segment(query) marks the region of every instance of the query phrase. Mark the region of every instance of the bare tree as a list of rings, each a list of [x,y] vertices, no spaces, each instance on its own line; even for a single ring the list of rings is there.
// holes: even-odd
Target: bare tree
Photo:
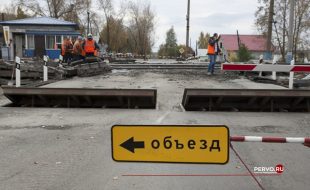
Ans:
[[[79,27],[82,34],[84,31],[87,16],[86,12],[90,9],[91,4],[91,0],[16,0],[16,5],[22,8],[25,12],[33,14],[35,16],[47,16],[52,17],[58,19],[62,19],[76,23]]]
[[[9,20],[22,19],[32,16],[27,14],[26,14],[23,9],[19,6],[17,6],[13,3],[10,3],[10,4],[1,8],[0,9],[0,19],[5,21]],[[3,29],[1,28],[0,28],[1,31]]]
[[[71,14],[71,16],[74,12],[75,16],[77,16],[84,12],[85,12],[87,5],[91,4],[91,0],[18,0],[17,4],[28,11],[32,12],[34,15],[47,16],[55,18],[64,18]]]
[[[310,0],[297,0],[295,8],[295,16],[294,29],[293,33],[294,39],[293,43],[295,59],[296,61],[298,49],[306,47],[310,45],[306,37],[310,35],[310,26],[309,22],[310,18]],[[275,0],[275,4],[274,15],[273,21],[276,27],[273,32],[277,32],[277,34],[272,36],[277,36],[275,41],[277,42],[284,61],[286,53],[287,48],[288,32],[288,26],[289,4],[290,0]],[[269,0],[257,0],[261,5],[259,6],[255,16],[256,16],[256,25],[258,29],[262,34],[266,34],[267,30],[268,22],[268,18]]]
[[[114,18],[112,15],[109,19],[109,24],[110,25],[104,25],[104,27],[100,34],[100,39],[101,37],[102,41],[106,42],[108,41],[107,39],[108,35],[107,34],[108,26],[109,26],[109,29],[112,33],[113,34],[109,36],[109,49],[112,51],[119,52],[126,52],[128,49],[127,43],[128,39],[128,36],[127,31],[123,23],[123,19]]]
[[[127,4],[125,1],[121,3],[117,10],[115,10],[113,4],[114,4],[113,0],[98,0],[98,7],[100,7],[103,12],[105,20],[104,29],[101,33],[101,37],[110,47],[113,46],[111,49],[115,51],[121,46],[117,45],[113,45],[112,43],[115,43],[115,39],[118,37],[121,38],[121,36],[118,36],[120,32],[119,30],[121,29],[123,30],[124,29],[123,20],[125,16],[127,7],[126,8]],[[121,24],[122,26],[118,25]]]
[[[295,60],[297,59],[297,50],[300,45],[304,39],[302,35],[308,32],[309,32],[310,26],[306,24],[309,23],[310,15],[310,0],[304,0],[302,1],[297,1],[297,5],[295,13],[295,19],[296,17],[294,28],[294,44]]]
[[[152,48],[154,44],[153,38],[154,26],[155,15],[151,8],[151,7],[150,3],[142,4],[144,3],[136,3],[131,1],[130,3],[129,1],[129,13],[131,20],[130,19],[129,32],[130,30],[129,35],[135,46],[133,48],[134,51],[139,54],[146,56],[147,53],[150,53]]]
[[[114,9],[112,3],[114,2],[111,0],[98,0],[99,5],[100,9],[101,7],[105,16],[106,22],[106,28],[105,32],[106,36],[106,42],[109,46],[110,44],[110,25],[112,24],[111,22],[112,16],[114,12]]]
[[[150,4],[142,2],[135,2],[131,1],[127,2],[122,2],[118,11],[114,9],[112,0],[98,0],[98,6],[102,9],[105,19],[105,23],[102,31],[100,36],[103,41],[107,43],[112,51],[123,51],[127,50],[137,54],[145,55],[150,52],[153,45],[154,45],[153,38],[152,34],[154,30],[154,20],[155,16],[151,8]],[[126,25],[124,23],[125,14],[129,21],[128,21]]]

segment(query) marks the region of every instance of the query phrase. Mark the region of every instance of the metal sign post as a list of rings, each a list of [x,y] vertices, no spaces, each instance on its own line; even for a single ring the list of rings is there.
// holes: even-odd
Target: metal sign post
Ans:
[[[289,83],[289,89],[293,89],[294,87],[293,88],[294,80],[294,72],[290,72]],[[293,58],[290,65],[293,66],[295,65],[295,61]]]
[[[16,75],[16,87],[20,87],[21,85],[21,79],[20,66],[20,62],[21,62],[20,58],[16,56],[15,60],[16,66],[16,70],[15,68],[16,73],[15,77]]]
[[[275,55],[273,60],[272,65],[276,65],[278,60],[279,60],[280,57],[276,55]],[[275,71],[272,72],[272,78],[271,76],[272,80],[277,80],[277,72]]]
[[[49,57],[48,56],[44,56],[43,60],[44,59],[43,73],[44,77],[43,75],[43,80],[44,82],[48,81],[48,69],[47,64]]]
[[[260,55],[259,62],[259,64],[263,64],[264,60],[263,61],[264,56],[262,55]],[[259,72],[259,77],[262,77],[262,72],[263,71]]]

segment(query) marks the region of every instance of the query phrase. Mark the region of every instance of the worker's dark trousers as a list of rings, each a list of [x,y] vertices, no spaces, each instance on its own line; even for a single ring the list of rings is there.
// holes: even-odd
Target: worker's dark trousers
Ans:
[[[83,60],[85,57],[81,55],[78,55],[74,54],[73,57],[72,61]]]
[[[71,62],[72,58],[72,54],[70,53],[65,53],[65,54],[63,58],[64,63],[66,63]]]
[[[86,57],[94,57],[95,56],[94,53],[86,53]]]

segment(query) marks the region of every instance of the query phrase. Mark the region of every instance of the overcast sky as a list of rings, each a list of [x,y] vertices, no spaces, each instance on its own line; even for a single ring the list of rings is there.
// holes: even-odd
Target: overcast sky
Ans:
[[[238,28],[240,34],[256,34],[257,32],[254,26],[254,14],[258,5],[257,0],[191,0],[191,22],[190,35],[192,47],[194,47],[197,39],[201,31],[208,32],[212,34],[215,32],[222,34],[235,34]],[[152,8],[156,14],[155,50],[157,49],[160,44],[164,43],[167,29],[168,31],[173,25],[177,35],[178,43],[185,44],[186,28],[186,24],[187,0],[152,0],[151,3]],[[0,0],[0,9],[5,5],[9,4],[13,0]],[[114,0],[117,5],[123,0]],[[96,0],[92,1],[96,3]],[[93,6],[94,9],[97,6]]]
[[[212,34],[216,32],[223,34],[235,34],[237,29],[239,30],[240,34],[253,34],[257,32],[254,26],[254,14],[258,5],[257,0],[191,0],[191,9],[190,32],[192,47],[194,47],[195,43],[201,31],[207,32]],[[153,0],[151,3],[158,17],[156,36],[158,40],[157,46],[165,40],[165,32],[173,25],[177,35],[178,42],[185,44],[186,32],[186,24],[187,0]]]

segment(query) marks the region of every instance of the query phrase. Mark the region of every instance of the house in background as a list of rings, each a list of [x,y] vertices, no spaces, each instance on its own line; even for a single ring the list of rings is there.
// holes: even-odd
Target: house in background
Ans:
[[[7,31],[8,37],[7,43],[9,43],[9,56],[11,60],[16,56],[23,57],[42,57],[47,54],[52,60],[58,58],[61,53],[61,46],[64,36],[70,36],[71,38],[75,38],[81,34],[77,31],[78,27],[77,24],[70,22],[48,17],[32,17],[34,18],[29,18],[17,20],[4,21],[0,22],[0,26],[2,26]]]
[[[239,35],[240,43],[244,44],[247,47],[254,59],[259,59],[260,55],[264,55],[264,59],[266,59],[266,57],[271,57],[267,55],[266,56],[267,49],[266,51],[267,42],[267,38],[262,35]],[[238,35],[224,34],[222,35],[221,36],[221,41],[224,47],[228,54],[231,53],[238,53],[239,48],[238,47]],[[274,46],[273,48],[272,53],[274,50]]]
[[[208,60],[208,56],[207,53],[208,49],[197,49],[196,56],[199,57],[199,61],[204,61]]]

